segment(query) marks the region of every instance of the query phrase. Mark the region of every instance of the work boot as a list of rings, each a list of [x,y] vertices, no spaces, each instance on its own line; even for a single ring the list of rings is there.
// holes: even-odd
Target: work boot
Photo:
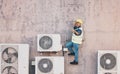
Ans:
[[[70,62],[70,64],[77,65],[79,63],[74,60],[73,62]]]
[[[74,56],[76,54],[72,53],[69,53],[67,54],[72,56],[73,55]]]

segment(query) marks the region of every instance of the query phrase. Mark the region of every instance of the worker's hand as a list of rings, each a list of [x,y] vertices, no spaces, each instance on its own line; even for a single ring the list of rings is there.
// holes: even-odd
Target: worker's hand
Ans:
[[[78,35],[80,33],[76,32],[73,28],[72,32]]]
[[[76,32],[73,28],[72,32],[75,33]]]

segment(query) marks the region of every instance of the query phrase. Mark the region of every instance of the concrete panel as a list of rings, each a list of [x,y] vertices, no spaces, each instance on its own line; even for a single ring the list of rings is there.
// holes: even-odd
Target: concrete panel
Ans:
[[[84,41],[79,50],[79,65],[75,66],[69,64],[69,62],[73,60],[73,57],[68,57],[67,52],[65,55],[65,74],[96,74],[97,68],[97,50],[104,50],[108,49],[113,50],[120,50],[120,45],[119,47],[120,41],[120,28],[119,30],[120,24],[120,20],[119,22],[120,16],[120,9],[119,11],[120,5],[120,0],[53,0],[11,0],[0,0],[0,43],[28,43],[30,46],[30,62],[33,60],[35,56],[52,55],[60,55],[62,54],[46,53],[42,54],[37,52],[37,38],[36,40],[37,34],[39,34],[56,33],[61,34],[62,40],[62,45],[66,45],[64,44],[71,39],[71,30],[73,26],[73,21],[78,18],[79,18],[83,19],[84,23],[83,28],[84,26]],[[34,67],[30,65],[30,74],[34,74]]]

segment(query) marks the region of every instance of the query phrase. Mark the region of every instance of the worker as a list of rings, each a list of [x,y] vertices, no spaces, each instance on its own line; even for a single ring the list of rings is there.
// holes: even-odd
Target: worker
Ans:
[[[72,56],[70,55],[74,56],[74,60],[71,62],[70,63],[70,64],[77,65],[78,63],[78,52],[79,48],[81,43],[82,45],[83,33],[82,26],[80,26],[84,23],[83,22],[81,19],[77,19],[74,24],[74,26],[72,30],[72,40],[70,42],[66,43],[66,47],[67,47],[70,53],[67,54],[70,56]]]

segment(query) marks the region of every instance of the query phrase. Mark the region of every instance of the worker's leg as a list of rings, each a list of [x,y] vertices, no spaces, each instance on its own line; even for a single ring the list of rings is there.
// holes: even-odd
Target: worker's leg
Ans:
[[[75,54],[74,59],[75,62],[78,62],[78,54],[79,44],[73,43],[74,50]]]
[[[73,43],[74,51],[75,54],[74,59],[71,63],[70,61],[70,64],[76,64],[77,66],[78,62],[78,54],[79,44]]]
[[[74,53],[73,48],[72,50],[73,46],[73,42],[68,42],[66,45],[66,46],[70,52],[70,53]]]

